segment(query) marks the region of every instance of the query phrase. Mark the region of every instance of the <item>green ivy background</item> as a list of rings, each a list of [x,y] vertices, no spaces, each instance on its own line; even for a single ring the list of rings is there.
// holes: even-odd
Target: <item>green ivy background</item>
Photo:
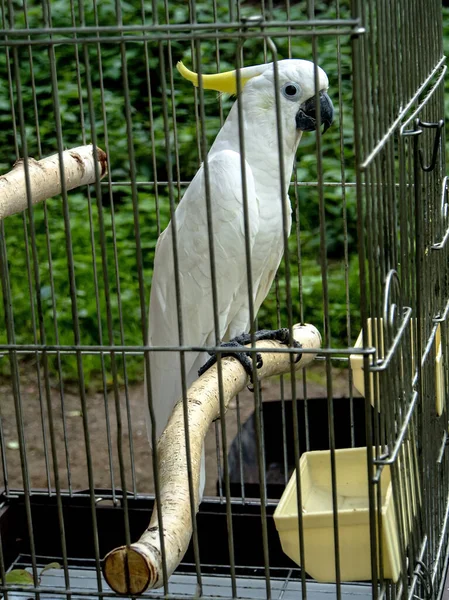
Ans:
[[[170,151],[174,180],[190,181],[200,163],[194,89],[174,71],[174,91],[164,96],[161,89],[162,76],[170,82],[170,68],[180,59],[192,66],[192,42],[178,40],[162,47],[167,70],[161,73],[158,41],[127,41],[125,49],[132,123],[131,135],[136,169],[138,215],[146,305],[149,299],[154,251],[159,231],[170,219],[169,190],[163,183],[156,187],[143,182],[168,181],[166,151]],[[136,238],[131,185],[125,184],[101,187],[101,197],[97,199],[94,188],[71,191],[68,195],[81,344],[109,343],[99,228],[99,206],[103,216],[114,344],[140,345],[143,339],[136,251]],[[100,147],[108,150],[111,179],[115,182],[128,182],[131,176],[124,93],[121,43],[77,45],[63,42],[54,46],[57,78],[57,94],[65,149],[92,142],[94,134]],[[41,289],[35,289],[31,243],[31,225],[28,213],[9,217],[4,223],[17,343],[40,343],[36,297],[41,297],[46,343],[74,344],[74,334],[62,200],[55,197],[34,209],[34,227]],[[8,78],[18,63],[28,154],[36,158],[57,152],[56,119],[50,74],[49,48],[45,46],[19,47],[17,51],[0,49],[0,173],[6,173],[23,150],[20,133],[16,83],[9,89]],[[359,328],[359,286],[355,232],[355,194],[350,186],[343,197],[342,185],[325,188],[328,273],[332,345],[339,347],[353,344]],[[314,323],[322,330],[323,308],[319,232],[319,200],[316,187],[300,186],[291,192],[295,218],[289,243],[294,319]],[[343,113],[339,108],[336,36],[318,37],[318,62],[327,72],[336,111],[335,123],[323,138],[323,169],[326,182],[354,181],[350,39],[340,37]],[[75,5],[67,0],[51,1],[51,22],[54,27],[118,24],[114,1],[106,0]],[[274,286],[258,315],[259,326],[270,327],[287,324],[285,264],[279,270],[279,303]],[[201,41],[202,69],[213,73],[219,56],[221,70],[235,68],[236,40]],[[318,178],[314,134],[305,134],[299,148],[296,175],[298,182],[313,182]],[[210,145],[220,127],[220,108],[225,116],[233,100],[205,92],[206,138]],[[101,387],[110,383],[109,357],[104,357],[105,371],[98,356],[83,357],[85,386]],[[46,24],[40,2],[28,1],[26,20],[21,2],[14,3],[13,27],[42,27]],[[153,23],[152,2],[121,2],[123,24]],[[159,3],[158,22],[185,23],[191,19],[187,2],[170,2],[167,7]],[[196,19],[201,22],[230,21],[226,2],[214,7],[213,2],[196,2]],[[79,379],[75,357],[63,356],[59,365],[54,355],[49,357],[51,373],[68,381]],[[243,51],[245,64],[255,64],[271,60],[260,39],[246,40]],[[120,380],[140,381],[143,376],[142,360],[135,356],[126,358],[126,372],[119,356]],[[294,2],[288,14],[284,4],[275,7],[272,17],[278,20],[307,18],[306,2]],[[311,37],[298,37],[291,39],[291,52],[294,57],[312,59]],[[316,1],[316,17],[337,18],[337,13],[324,1]],[[170,149],[165,148],[163,104],[168,108],[172,141]],[[260,6],[254,2],[241,2],[240,17],[260,13]],[[281,59],[289,56],[289,39],[274,38]],[[89,109],[87,64],[91,73],[93,118]],[[349,16],[348,2],[341,1],[341,17]],[[0,371],[8,373],[9,361],[0,358]],[[177,128],[178,154],[173,143],[175,123]],[[0,342],[7,342],[6,332],[0,328]],[[0,323],[4,322],[3,299],[0,303]],[[340,130],[344,137],[343,157],[340,148]],[[184,189],[175,187],[176,202]],[[36,359],[31,355],[24,364],[31,366]],[[115,276],[115,254],[118,267],[118,282]],[[151,99],[148,92],[148,76],[151,83]],[[348,256],[348,272],[345,266],[345,251]],[[150,121],[150,101],[154,118]],[[345,233],[344,214],[348,219]],[[54,289],[53,298],[50,263]]]

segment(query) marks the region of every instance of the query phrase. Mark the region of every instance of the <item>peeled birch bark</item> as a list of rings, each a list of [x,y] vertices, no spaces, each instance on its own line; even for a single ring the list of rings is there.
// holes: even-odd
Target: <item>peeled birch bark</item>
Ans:
[[[59,153],[37,161],[29,156],[28,161],[31,202],[35,204],[61,193],[61,180],[59,160]],[[20,159],[14,165],[11,171],[0,177],[0,220],[6,217],[26,210],[28,207],[24,160]],[[63,151],[63,169],[66,189],[70,190],[80,186],[95,183],[95,162],[92,145],[87,145]],[[103,150],[97,147],[98,169],[101,180],[107,172],[107,155]]]
[[[192,527],[189,488],[188,484],[183,405],[181,399],[176,405],[166,427],[157,444],[163,531],[167,577],[171,575],[182,559],[188,547],[192,533]],[[162,557],[157,508],[155,503],[149,526],[136,543],[116,548],[107,554],[104,560],[103,570],[106,581],[115,592],[122,594],[141,594],[148,588],[157,588],[163,585]],[[205,436],[212,422],[220,417],[217,364],[215,364],[192,384],[187,392],[188,414],[192,474],[195,493],[195,514],[198,510],[201,455]],[[224,402],[226,410],[230,401],[249,384],[249,379],[240,362],[229,356],[221,359]],[[263,352],[263,366],[257,372],[259,380],[275,375],[285,374],[290,371],[290,355],[286,353],[275,353]],[[294,338],[304,348],[320,349],[321,337],[315,326],[307,324],[302,325],[296,324],[293,329]],[[314,359],[315,354],[306,353],[294,365],[295,370],[303,368]],[[256,343],[258,347],[283,348],[281,342],[264,340]]]

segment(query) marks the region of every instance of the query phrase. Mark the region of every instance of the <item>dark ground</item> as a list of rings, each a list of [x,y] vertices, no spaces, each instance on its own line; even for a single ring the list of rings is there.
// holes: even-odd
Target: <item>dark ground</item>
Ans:
[[[86,398],[87,411],[83,418],[79,395],[74,388],[63,390],[64,412],[62,408],[59,386],[52,386],[51,391],[51,406],[60,488],[76,490],[88,488],[89,484],[86,442],[90,449],[93,482],[96,488],[109,488],[114,484],[121,489],[117,449],[117,423],[113,393],[89,393]],[[28,474],[30,487],[45,488],[54,487],[54,477],[48,412],[44,393],[41,403],[37,383],[25,371],[21,377],[21,404],[17,409],[22,412],[23,434],[26,448],[25,469]],[[121,389],[121,411],[123,423],[123,432],[120,438],[123,449],[127,488],[143,493],[153,491],[153,481],[150,450],[147,439],[145,422],[143,384],[130,386],[128,411],[126,405],[125,391]],[[6,482],[11,489],[24,487],[22,473],[15,405],[10,380],[2,380],[0,384],[0,410],[4,449],[3,468],[6,472]],[[218,421],[216,427],[212,425],[206,438],[206,466],[207,472],[206,495],[215,495],[217,474],[216,431],[221,429]],[[307,394],[310,399],[326,396],[324,363],[317,363],[307,371]],[[237,402],[232,400],[226,418],[228,448],[238,432]],[[334,370],[333,382],[334,398],[348,395],[348,370]],[[240,423],[244,423],[254,410],[254,395],[246,390],[239,396]],[[263,402],[280,399],[280,380],[269,380],[262,385]],[[296,396],[303,397],[303,380],[299,377]],[[290,398],[290,383],[285,381],[285,398]],[[88,428],[87,441],[84,433],[84,421]],[[0,467],[0,489],[3,482],[2,471]],[[130,459],[132,453],[134,457],[133,466]]]

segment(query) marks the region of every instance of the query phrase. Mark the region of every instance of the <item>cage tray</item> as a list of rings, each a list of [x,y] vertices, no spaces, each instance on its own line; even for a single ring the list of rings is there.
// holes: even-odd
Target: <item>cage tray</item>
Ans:
[[[91,590],[93,598],[98,588],[90,510],[90,500],[87,491],[71,496],[62,496],[68,560],[73,597],[86,598],[86,591]],[[232,597],[227,538],[225,502],[207,500],[202,502],[197,519],[204,596]],[[266,598],[266,583],[264,566],[260,508],[257,502],[247,505],[235,502],[232,507],[238,596],[242,598]],[[31,562],[24,498],[22,494],[7,499],[0,494],[0,533],[6,553],[4,557],[6,568],[30,568]],[[37,564],[42,567],[54,561],[62,562],[61,542],[58,522],[56,498],[37,492],[30,497]],[[273,520],[274,505],[267,506],[267,522],[270,557],[270,576],[273,598],[296,598],[301,590],[301,571],[282,551]],[[99,504],[96,512],[99,532],[99,548],[101,558],[111,549],[124,541],[123,506],[108,506]],[[170,593],[178,596],[191,595],[195,592],[196,578],[192,543],[183,561],[170,579]],[[154,500],[150,497],[128,499],[131,537],[136,540],[147,523]],[[41,586],[48,589],[40,594],[41,599],[65,598],[63,571],[49,570],[43,574]],[[318,599],[335,596],[335,585],[318,583],[307,580],[307,593]],[[371,585],[342,585],[342,595],[346,597],[371,598]],[[9,592],[8,599],[30,598],[30,592]],[[107,497],[109,490],[96,490],[96,496]],[[151,597],[163,595],[157,590],[144,594]],[[102,578],[103,593],[110,589]]]
[[[95,593],[98,589],[95,567],[91,568],[70,568],[69,573],[72,593],[71,598],[78,600],[96,597]],[[288,572],[284,578],[271,578],[270,583],[272,600],[295,600],[301,596],[302,582],[289,577]],[[232,585],[230,576],[217,575],[202,577],[202,591],[203,597],[209,597],[232,598]],[[248,577],[236,576],[237,596],[243,599],[261,599],[266,598],[266,585],[265,578],[259,577]],[[184,573],[175,574],[170,578],[169,587],[169,593],[175,597],[195,597],[197,589],[197,575]],[[43,574],[41,585],[53,591],[39,594],[42,600],[58,600],[66,597],[65,588],[64,573],[56,571],[49,571]],[[353,584],[341,586],[341,597],[348,599],[364,600],[372,597],[370,585]],[[331,597],[335,597],[335,586],[322,584],[314,582],[307,582],[307,593],[317,600],[326,600]],[[153,598],[159,598],[164,596],[164,589],[146,591],[142,597]],[[30,595],[25,592],[8,593],[9,600],[23,600]],[[106,594],[111,590],[103,580],[102,592]],[[17,568],[26,568],[26,563],[19,562]],[[92,590],[92,597],[85,594]]]

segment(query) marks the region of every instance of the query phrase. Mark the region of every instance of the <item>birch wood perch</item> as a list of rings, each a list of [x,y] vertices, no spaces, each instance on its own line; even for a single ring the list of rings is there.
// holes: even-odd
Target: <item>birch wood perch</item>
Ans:
[[[28,161],[31,202],[35,204],[61,193],[61,180],[59,160],[59,154],[55,154],[38,161],[29,156]],[[24,160],[20,159],[14,165],[11,171],[0,177],[0,220],[6,217],[26,210],[28,207]],[[92,145],[87,145],[63,151],[63,170],[66,188],[70,190],[83,185],[95,183],[95,162]],[[107,172],[107,154],[97,146],[98,170],[101,179]]]
[[[183,410],[182,400],[176,404],[165,430],[157,443],[160,492],[167,577],[170,577],[182,559],[188,547],[192,533],[192,527],[188,481]],[[128,547],[121,546],[108,553],[104,559],[103,570],[106,581],[113,590],[121,594],[141,594],[148,588],[157,588],[163,586],[163,569],[157,508],[155,503],[149,526],[139,540]],[[214,365],[193,383],[187,393],[192,475],[195,492],[195,514],[198,509],[199,501],[198,494],[202,448],[205,436],[211,423],[220,417],[217,365]],[[240,363],[234,357],[224,357],[221,362],[224,399],[226,410],[231,399],[248,385],[248,376]],[[263,352],[263,366],[258,371],[258,380],[290,372],[290,354]],[[322,337],[313,325],[294,325],[293,334],[302,347],[319,349]],[[304,367],[314,359],[315,354],[303,353],[299,361],[294,365],[296,370]],[[255,343],[260,347],[282,348],[282,344],[276,341],[264,341]]]

